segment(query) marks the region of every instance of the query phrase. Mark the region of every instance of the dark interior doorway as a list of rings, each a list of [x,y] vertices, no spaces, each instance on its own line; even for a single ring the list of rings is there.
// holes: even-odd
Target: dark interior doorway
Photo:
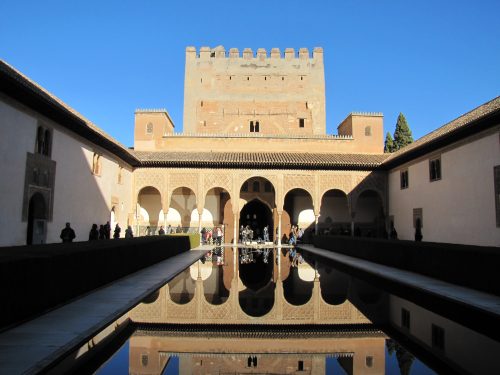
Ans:
[[[28,245],[45,243],[46,229],[46,206],[44,198],[41,193],[35,193],[31,198],[29,202],[28,211],[27,235],[26,242]]]
[[[239,224],[244,226],[248,225],[252,229],[254,234],[253,239],[263,238],[263,228],[268,225],[270,241],[274,240],[273,239],[273,222],[272,213],[269,207],[258,199],[254,199],[246,204],[243,208],[240,213]]]

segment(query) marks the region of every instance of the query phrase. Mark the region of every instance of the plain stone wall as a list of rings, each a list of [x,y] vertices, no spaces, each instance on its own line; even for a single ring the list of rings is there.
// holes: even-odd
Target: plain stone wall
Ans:
[[[424,241],[455,243],[490,246],[500,246],[500,228],[496,226],[494,180],[494,165],[500,165],[500,155],[499,132],[497,128],[437,151],[394,169],[389,172],[389,215],[394,217],[394,222],[399,238],[409,240],[414,239],[413,208],[423,208],[422,232]],[[429,159],[441,155],[441,180],[432,182],[429,178]],[[400,172],[407,169],[409,176],[409,188],[400,189]]]

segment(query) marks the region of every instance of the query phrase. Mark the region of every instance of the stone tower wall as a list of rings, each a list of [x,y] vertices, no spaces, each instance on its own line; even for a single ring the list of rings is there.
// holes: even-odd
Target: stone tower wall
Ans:
[[[184,132],[195,133],[251,133],[251,122],[253,122],[253,131],[265,134],[326,134],[324,66],[322,48],[315,48],[311,56],[309,49],[301,48],[298,52],[288,47],[283,54],[279,49],[273,48],[269,54],[265,49],[259,48],[256,54],[247,47],[241,55],[238,49],[232,48],[228,52],[221,46],[214,49],[203,47],[198,51],[193,47],[187,47],[186,54],[184,112]]]

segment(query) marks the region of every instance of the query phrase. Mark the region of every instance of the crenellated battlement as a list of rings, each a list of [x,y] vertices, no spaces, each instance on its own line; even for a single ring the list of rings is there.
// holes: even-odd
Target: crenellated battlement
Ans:
[[[198,50],[192,46],[186,47],[186,55],[187,59],[194,59],[205,60],[226,58],[230,59],[257,60],[276,59],[291,60],[295,59],[304,60],[309,59],[322,61],[323,57],[323,49],[320,47],[315,47],[311,54],[308,48],[301,48],[297,51],[293,48],[286,48],[283,54],[279,48],[272,48],[269,54],[265,48],[258,48],[255,54],[251,48],[245,48],[240,52],[238,48],[231,48],[227,52],[223,46],[219,46],[212,48],[206,46],[202,47]]]

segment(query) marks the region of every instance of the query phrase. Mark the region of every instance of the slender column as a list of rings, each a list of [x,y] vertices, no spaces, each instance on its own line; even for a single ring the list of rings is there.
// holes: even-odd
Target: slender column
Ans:
[[[233,213],[233,243],[235,246],[238,242],[238,234],[239,236],[238,230],[237,215]]]
[[[199,218],[198,223],[198,233],[201,233],[201,227],[202,217],[202,213],[201,213],[198,211]]]
[[[354,236],[355,223],[354,220],[355,216],[355,212],[351,212],[351,236]]]
[[[319,216],[320,216],[319,214],[315,214],[315,234],[318,234],[318,230]]]
[[[278,211],[278,232],[277,237],[278,235],[277,241],[277,245],[280,246],[281,246],[281,239],[282,235],[281,232],[282,216],[282,212]]]

